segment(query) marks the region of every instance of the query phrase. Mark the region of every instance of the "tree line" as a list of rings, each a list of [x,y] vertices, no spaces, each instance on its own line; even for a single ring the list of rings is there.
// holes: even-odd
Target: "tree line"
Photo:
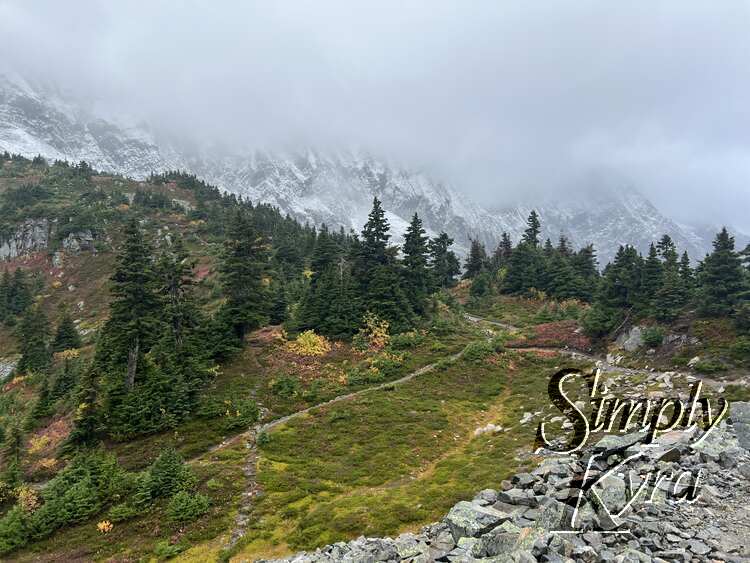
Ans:
[[[532,211],[527,220],[527,227],[518,244],[514,247],[508,234],[504,232],[495,251],[489,257],[483,244],[474,239],[465,264],[464,277],[472,280],[471,296],[480,298],[494,291],[525,296],[538,290],[557,300],[575,299],[592,304],[582,320],[589,335],[600,336],[610,334],[626,321],[649,318],[669,323],[691,307],[704,316],[731,317],[742,330],[750,328],[750,245],[741,251],[736,250],[734,237],[724,228],[715,236],[712,252],[694,267],[686,251],[680,253],[669,235],[663,235],[659,241],[651,244],[645,257],[630,245],[620,246],[612,262],[599,273],[593,246],[588,245],[574,252],[565,236],[561,236],[555,247],[548,238],[542,245],[540,241],[541,224],[536,212]]]

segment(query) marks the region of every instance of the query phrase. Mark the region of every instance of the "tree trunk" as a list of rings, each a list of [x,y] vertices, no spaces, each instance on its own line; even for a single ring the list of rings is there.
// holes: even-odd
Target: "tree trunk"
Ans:
[[[129,349],[128,354],[126,388],[131,389],[134,385],[137,367],[139,351],[139,337],[135,338],[134,346]]]

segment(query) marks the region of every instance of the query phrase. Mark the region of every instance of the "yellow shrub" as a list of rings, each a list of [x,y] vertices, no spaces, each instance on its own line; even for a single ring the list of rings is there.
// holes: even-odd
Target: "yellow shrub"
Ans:
[[[39,463],[39,464],[42,468],[46,470],[50,470],[54,469],[57,464],[58,460],[54,458],[43,458]]]
[[[31,513],[39,507],[40,503],[37,491],[28,485],[22,485],[16,489],[16,495],[18,502],[18,506],[25,512]]]
[[[57,354],[61,359],[66,360],[78,358],[80,355],[80,350],[75,348],[71,348],[62,351]]]
[[[113,529],[113,525],[110,521],[106,520],[102,521],[100,521],[97,525],[97,529],[100,533],[104,534],[108,533]]]
[[[331,349],[330,342],[324,336],[318,335],[312,330],[307,330],[299,335],[295,341],[288,342],[286,345],[287,349],[299,355],[306,356],[321,356],[327,354]]]
[[[355,345],[361,348],[363,344],[373,349],[379,350],[385,347],[390,342],[389,329],[389,324],[387,320],[381,319],[373,313],[368,311],[363,318],[363,324],[355,338]]]
[[[28,451],[31,455],[38,453],[44,449],[51,441],[50,437],[45,435],[31,437]]]

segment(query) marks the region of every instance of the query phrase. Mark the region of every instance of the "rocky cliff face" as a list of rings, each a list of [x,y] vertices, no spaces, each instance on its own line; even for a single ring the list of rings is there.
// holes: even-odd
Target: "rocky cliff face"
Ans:
[[[641,448],[638,443],[642,435],[608,436],[578,457],[549,457],[530,473],[519,474],[501,484],[501,490],[481,490],[472,500],[458,502],[440,522],[424,527],[419,533],[407,533],[394,538],[360,538],[350,542],[333,544],[310,553],[303,553],[275,562],[300,563],[375,561],[426,563],[434,561],[457,562],[613,561],[620,562],[681,561],[746,561],[750,556],[747,538],[750,531],[750,514],[746,506],[750,492],[750,403],[733,403],[730,423],[717,427],[701,445],[690,445],[695,436],[682,431],[665,434],[656,448]],[[581,502],[574,527],[570,527],[580,484],[577,479],[593,457],[591,477],[597,479],[614,464],[639,452],[644,454],[625,467],[629,475],[649,475],[651,486],[638,496],[617,527],[603,511],[596,512],[588,500]],[[625,475],[615,473],[598,484],[600,498],[612,515],[618,513],[627,503]],[[699,492],[694,502],[676,501],[675,492],[684,492],[693,477],[685,479],[673,487],[675,479],[686,471],[691,475],[701,474]],[[667,476],[657,483],[655,475]],[[635,488],[641,484],[636,477]]]
[[[51,227],[48,219],[30,219],[20,224],[13,233],[6,237],[0,237],[0,260],[11,260],[21,256],[41,251],[46,250],[49,244]]]
[[[456,187],[447,185],[429,174],[353,151],[323,153],[313,150],[290,152],[236,152],[183,149],[162,141],[143,126],[122,125],[85,110],[50,91],[32,87],[21,78],[0,77],[0,149],[31,156],[40,154],[49,159],[85,160],[98,169],[141,178],[151,173],[171,169],[188,170],[228,191],[279,207],[299,220],[359,230],[365,221],[374,196],[380,197],[388,211],[396,243],[414,212],[419,212],[431,234],[445,231],[454,237],[458,251],[464,254],[472,237],[480,239],[492,250],[505,230],[517,241],[533,206],[541,215],[544,236],[556,241],[563,233],[576,245],[595,244],[602,266],[611,259],[620,244],[632,243],[644,252],[650,242],[667,233],[694,258],[701,258],[710,248],[712,230],[696,232],[670,220],[633,189],[598,189],[591,194],[515,205],[505,209],[489,210],[474,203]]]
[[[154,171],[181,168],[183,164],[177,155],[159,146],[151,133],[143,127],[130,124],[117,124],[79,106],[52,90],[32,86],[19,76],[0,75],[0,149],[30,156],[41,155],[50,160],[59,159],[74,161],[85,160],[98,169],[139,177],[143,177]]]

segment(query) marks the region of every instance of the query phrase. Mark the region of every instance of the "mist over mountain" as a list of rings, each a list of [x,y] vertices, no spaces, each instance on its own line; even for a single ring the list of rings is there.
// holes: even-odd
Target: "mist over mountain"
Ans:
[[[563,196],[535,196],[492,210],[473,201],[458,184],[449,184],[427,171],[412,169],[393,160],[383,159],[362,150],[320,150],[313,147],[295,150],[245,150],[203,146],[185,139],[179,144],[160,137],[143,123],[111,120],[95,110],[82,107],[49,89],[35,87],[18,75],[0,77],[0,149],[31,156],[40,154],[49,159],[86,160],[96,168],[142,179],[153,172],[175,169],[188,170],[224,189],[256,201],[273,204],[301,221],[357,230],[364,224],[374,195],[383,201],[395,233],[403,233],[413,212],[419,213],[430,233],[447,232],[455,239],[458,250],[464,254],[472,238],[478,238],[492,250],[505,230],[517,241],[531,209],[536,209],[542,218],[543,236],[555,241],[564,234],[576,246],[594,243],[602,266],[611,259],[620,244],[631,243],[644,252],[650,242],[667,233],[696,259],[708,252],[715,227],[700,232],[670,220],[633,187],[601,177],[592,179],[587,189],[570,190]]]

